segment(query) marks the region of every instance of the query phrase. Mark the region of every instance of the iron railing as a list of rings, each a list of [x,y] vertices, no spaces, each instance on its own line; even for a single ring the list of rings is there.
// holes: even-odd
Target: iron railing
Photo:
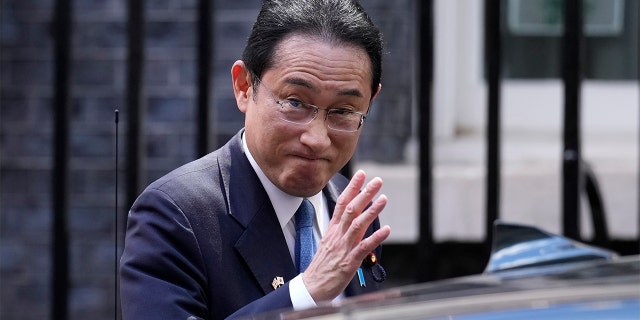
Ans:
[[[55,27],[55,64],[54,93],[55,123],[53,185],[53,244],[51,253],[53,266],[51,303],[53,319],[68,319],[69,269],[69,244],[67,227],[69,163],[69,114],[71,45],[73,6],[71,0],[56,0],[54,17]],[[580,215],[579,197],[583,191],[587,192],[594,214],[594,223],[598,241],[603,244],[609,243],[605,215],[595,176],[591,170],[581,170],[580,129],[580,107],[582,16],[582,0],[566,0],[564,9],[566,21],[563,56],[563,78],[565,90],[563,173],[563,231],[566,236],[579,239]],[[433,279],[433,266],[438,259],[433,236],[432,137],[433,126],[432,95],[434,52],[434,17],[434,0],[419,0],[417,4],[418,42],[419,58],[417,107],[420,148],[419,208],[420,226],[420,239],[411,252],[418,255],[418,263],[423,266],[416,274],[417,281]],[[142,174],[145,170],[143,151],[145,147],[141,129],[144,123],[145,97],[144,92],[145,24],[144,1],[128,1],[128,43],[126,92],[127,123],[127,151],[125,179],[125,207],[130,206],[142,188]],[[500,0],[485,0],[485,57],[488,92],[487,119],[486,236],[485,244],[491,243],[491,232],[494,220],[500,218],[500,129],[501,51],[501,15],[502,5]],[[215,1],[200,0],[198,10],[197,88],[196,151],[199,157],[210,150],[212,133],[210,109],[211,93],[211,69],[213,57],[213,13]],[[582,188],[585,178],[587,190]]]

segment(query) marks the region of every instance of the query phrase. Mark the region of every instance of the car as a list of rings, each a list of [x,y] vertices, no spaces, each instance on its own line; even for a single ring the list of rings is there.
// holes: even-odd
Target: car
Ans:
[[[251,319],[315,319],[319,320],[358,319],[374,320],[379,319],[453,319],[476,320],[519,319],[640,319],[640,256],[620,256],[611,251],[587,245],[529,226],[497,221],[495,225],[495,233],[491,256],[485,271],[481,274],[391,288],[370,294],[344,299],[337,303],[321,305],[315,308],[300,311],[284,310],[257,315]]]

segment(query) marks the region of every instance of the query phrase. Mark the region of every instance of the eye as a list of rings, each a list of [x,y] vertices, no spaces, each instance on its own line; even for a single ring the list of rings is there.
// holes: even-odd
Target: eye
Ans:
[[[304,103],[298,100],[292,99],[285,99],[287,100],[283,100],[292,108],[297,109],[302,108],[304,107]]]
[[[355,112],[351,110],[343,108],[339,108],[337,109],[331,109],[331,112],[337,115],[346,115],[355,114]]]

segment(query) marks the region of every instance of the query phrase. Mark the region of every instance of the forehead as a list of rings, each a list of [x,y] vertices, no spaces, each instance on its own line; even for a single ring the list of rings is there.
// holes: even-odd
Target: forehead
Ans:
[[[368,88],[363,92],[366,96],[370,96],[370,90],[372,80],[370,60],[365,50],[357,46],[328,40],[320,37],[298,34],[293,34],[283,39],[275,48],[272,66],[264,73],[275,73],[278,78],[295,77],[301,77],[309,80]]]

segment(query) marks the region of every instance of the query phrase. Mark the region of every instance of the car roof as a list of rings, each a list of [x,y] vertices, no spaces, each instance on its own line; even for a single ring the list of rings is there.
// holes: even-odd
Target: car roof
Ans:
[[[640,315],[640,256],[619,257],[612,261],[599,260],[595,261],[566,263],[561,267],[547,267],[545,272],[484,274],[437,281],[394,288],[346,299],[336,304],[323,305],[313,309],[265,314],[264,320],[275,317],[285,319],[365,319],[369,320],[384,319],[512,319],[516,318],[531,319],[564,318],[596,319],[602,317],[620,319],[637,319]]]
[[[494,240],[490,260],[483,274],[398,287],[349,298],[330,304],[323,304],[315,308],[300,311],[284,310],[253,316],[252,319],[367,319],[508,319],[589,318],[599,315],[605,318],[624,319],[640,319],[640,255],[621,257],[611,251],[591,246],[529,226],[497,221],[494,226]]]

